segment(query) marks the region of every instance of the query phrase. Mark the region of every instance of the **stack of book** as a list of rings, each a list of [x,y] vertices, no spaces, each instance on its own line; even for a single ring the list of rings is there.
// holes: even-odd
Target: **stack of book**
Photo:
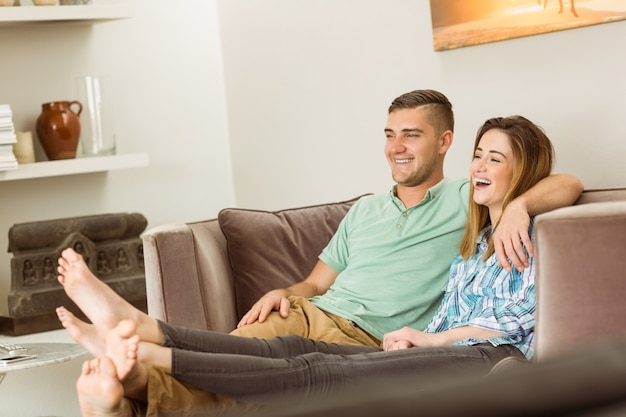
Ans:
[[[16,138],[10,105],[6,104],[0,104],[0,171],[3,171],[18,168],[18,162],[13,151],[13,144],[16,143]]]

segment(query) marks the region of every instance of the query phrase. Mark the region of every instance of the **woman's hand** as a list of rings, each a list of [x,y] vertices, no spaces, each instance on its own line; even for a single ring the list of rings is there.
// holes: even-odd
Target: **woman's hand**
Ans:
[[[402,327],[404,328],[385,334],[383,338],[383,350],[387,351],[392,350],[406,349],[411,347],[432,346],[438,346],[438,339],[437,335],[423,332],[407,327]]]
[[[397,341],[392,343],[388,346],[387,346],[383,349],[387,351],[399,350],[411,348],[414,346],[408,341],[406,340],[399,340]]]

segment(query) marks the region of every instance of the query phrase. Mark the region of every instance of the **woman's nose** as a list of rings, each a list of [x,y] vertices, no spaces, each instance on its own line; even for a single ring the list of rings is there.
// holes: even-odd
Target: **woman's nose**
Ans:
[[[472,164],[472,169],[476,172],[480,172],[484,171],[485,167],[485,165],[482,159],[481,158],[477,158],[476,160],[475,158]]]

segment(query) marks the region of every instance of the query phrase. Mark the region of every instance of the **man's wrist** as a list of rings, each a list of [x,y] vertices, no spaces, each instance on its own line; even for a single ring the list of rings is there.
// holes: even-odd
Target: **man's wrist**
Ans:
[[[269,296],[273,296],[288,297],[290,294],[289,290],[286,288],[280,288],[269,291],[266,295]]]
[[[512,210],[516,210],[524,212],[529,213],[528,208],[528,203],[524,195],[520,195],[511,201],[505,210],[510,208]]]

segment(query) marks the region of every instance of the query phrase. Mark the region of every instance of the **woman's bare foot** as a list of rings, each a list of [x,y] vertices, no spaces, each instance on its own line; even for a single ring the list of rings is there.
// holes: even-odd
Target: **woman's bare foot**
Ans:
[[[167,374],[171,374],[172,370],[172,353],[170,348],[161,346],[153,343],[143,342],[139,342],[138,359],[143,365],[157,367],[163,369]]]
[[[135,333],[136,327],[135,323],[129,320],[125,320],[120,322],[117,326],[108,333],[106,347],[106,355],[111,358],[116,367],[118,379],[122,381],[129,375],[137,363],[137,355],[139,340],[139,336]]]
[[[104,340],[109,332],[122,320],[131,320],[137,324],[137,332],[142,340],[155,343],[162,343],[162,338],[156,321],[130,304],[92,273],[80,254],[69,248],[63,251],[58,261],[59,282],[63,285],[65,291],[71,300],[78,306],[94,325],[99,336]]]
[[[95,357],[106,355],[106,345],[104,340],[99,335],[94,325],[85,322],[76,317],[76,316],[64,307],[58,307],[56,310],[57,315],[62,325],[68,332],[72,339],[82,346]]]
[[[125,395],[131,398],[144,400],[146,391],[148,379],[148,372],[145,366],[138,361],[138,351],[140,338],[136,333],[136,324],[129,320],[123,320],[107,334],[106,355],[114,362],[117,372],[117,377],[123,384]]]
[[[118,378],[123,381],[135,365],[135,362],[140,362],[142,367],[149,366],[162,368],[166,373],[170,374],[172,366],[171,353],[171,349],[152,343],[146,342],[142,342],[135,332],[136,326],[132,321],[126,320],[119,323],[117,327],[110,332],[107,337],[106,355],[111,358],[114,362],[118,371]]]
[[[124,389],[117,377],[114,363],[108,357],[103,357],[87,361],[83,365],[81,374],[77,382],[77,389],[80,408],[83,417],[132,417],[132,410],[128,400],[124,398]]]

